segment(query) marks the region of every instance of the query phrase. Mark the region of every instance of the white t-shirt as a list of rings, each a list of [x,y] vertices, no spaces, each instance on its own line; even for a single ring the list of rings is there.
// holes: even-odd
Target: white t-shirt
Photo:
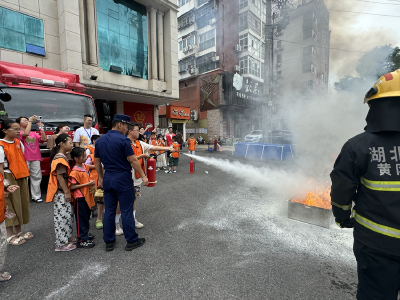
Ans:
[[[86,129],[83,127],[81,127],[75,131],[73,142],[76,143],[80,143],[80,147],[85,148],[92,144],[91,139],[92,136],[95,135],[99,135],[99,134],[98,130],[94,128]]]
[[[140,144],[142,148],[144,154],[148,153],[154,146],[140,141]],[[136,179],[135,172],[132,168],[132,177],[134,182],[134,186],[140,186],[143,182],[142,178],[140,178]]]
[[[4,163],[4,167],[3,165],[4,171],[6,173],[11,173],[11,172],[8,168],[8,162],[6,157],[5,154],[3,146],[0,146],[0,163]],[[8,141],[4,139],[0,139],[0,141],[3,141],[7,143],[12,144],[16,142],[14,141]],[[24,146],[22,142],[20,143],[22,151],[24,154]]]

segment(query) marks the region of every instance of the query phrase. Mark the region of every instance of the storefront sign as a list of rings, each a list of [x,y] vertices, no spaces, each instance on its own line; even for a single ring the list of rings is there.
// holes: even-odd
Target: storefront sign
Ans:
[[[169,106],[168,106],[167,107],[166,117],[172,119],[178,119],[189,120],[190,118],[190,108],[188,107]]]
[[[235,87],[236,88],[235,94],[237,98],[239,98],[256,101],[261,101],[262,92],[261,91],[261,87],[262,83],[255,80],[251,78],[245,77],[243,80],[243,84],[241,85],[237,85],[238,88],[240,86],[240,90]],[[235,82],[232,84],[235,86]]]
[[[172,123],[177,124],[177,123],[180,124],[187,123],[187,121],[185,120],[172,120]]]

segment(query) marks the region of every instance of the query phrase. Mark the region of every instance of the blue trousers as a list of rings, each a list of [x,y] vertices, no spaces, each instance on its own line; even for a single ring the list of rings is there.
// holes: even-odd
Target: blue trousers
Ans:
[[[103,221],[103,239],[105,243],[115,242],[116,239],[115,230],[115,218],[117,206],[119,201],[120,206],[124,235],[127,242],[132,243],[137,242],[138,236],[135,230],[135,221],[133,215],[133,206],[135,199],[135,192],[131,173],[123,174],[113,174],[111,175],[106,173],[103,180],[104,198],[105,211]]]
[[[88,236],[90,225],[89,221],[90,219],[91,210],[86,202],[84,197],[80,198],[76,198],[75,208],[76,224],[77,228],[78,242],[84,242],[88,240],[89,238]]]

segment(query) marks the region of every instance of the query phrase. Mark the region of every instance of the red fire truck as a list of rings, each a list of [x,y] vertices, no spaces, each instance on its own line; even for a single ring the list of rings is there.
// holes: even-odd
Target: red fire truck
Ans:
[[[72,130],[82,126],[84,115],[88,114],[93,116],[93,126],[98,129],[98,120],[93,98],[91,96],[84,94],[85,88],[80,82],[79,75],[55,70],[0,61],[0,89],[5,93],[11,95],[11,101],[3,103],[7,114],[10,119],[15,119],[21,116],[29,117],[33,115],[42,116],[46,134],[49,138],[60,123],[67,123]],[[49,175],[50,169],[49,159],[50,151],[46,147],[46,142],[40,145],[43,160],[41,166],[43,175]],[[38,131],[36,124],[32,124],[32,131]],[[69,134],[73,137],[73,130]]]

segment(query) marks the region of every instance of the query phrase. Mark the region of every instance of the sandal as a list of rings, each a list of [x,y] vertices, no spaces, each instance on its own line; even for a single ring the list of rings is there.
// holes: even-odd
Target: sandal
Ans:
[[[11,277],[10,273],[6,272],[2,273],[0,273],[0,282],[5,282],[10,280],[12,276]]]
[[[30,232],[23,233],[21,232],[18,234],[16,235],[19,236],[25,239],[25,240],[29,240],[34,238],[34,235]]]
[[[8,238],[7,237],[7,242],[9,245],[13,245],[15,246],[24,244],[26,241],[23,237],[16,235],[14,235],[12,236]],[[12,243],[11,240],[12,240],[14,239],[14,240]]]
[[[71,243],[64,245],[61,247],[56,247],[55,250],[57,252],[64,252],[71,251],[76,249],[76,245]]]

